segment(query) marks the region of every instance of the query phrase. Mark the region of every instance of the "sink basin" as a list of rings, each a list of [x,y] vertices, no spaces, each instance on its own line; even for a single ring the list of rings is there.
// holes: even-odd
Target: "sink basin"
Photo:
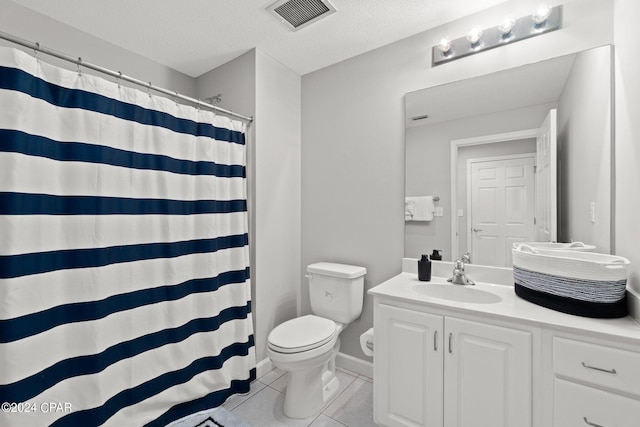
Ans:
[[[492,304],[502,301],[501,297],[493,293],[467,285],[439,284],[421,284],[413,286],[414,291],[431,297],[453,301],[478,304]]]

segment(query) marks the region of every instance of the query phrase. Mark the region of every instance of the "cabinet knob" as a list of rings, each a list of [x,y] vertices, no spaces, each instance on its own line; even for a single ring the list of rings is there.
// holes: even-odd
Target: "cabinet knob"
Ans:
[[[452,333],[450,333],[449,336],[448,345],[449,343],[449,348],[448,350],[451,355],[452,351]]]

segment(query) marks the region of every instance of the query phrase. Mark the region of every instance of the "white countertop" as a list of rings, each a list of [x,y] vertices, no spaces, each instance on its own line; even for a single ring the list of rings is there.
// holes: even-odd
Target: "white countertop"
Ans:
[[[501,302],[482,304],[455,301],[433,297],[420,292],[421,287],[436,286],[462,286],[448,284],[445,277],[433,276],[430,282],[419,281],[417,275],[412,272],[404,272],[367,291],[372,295],[449,311],[453,312],[480,315],[506,321],[512,320],[549,328],[569,330],[573,332],[587,332],[591,334],[603,334],[632,342],[636,344],[640,344],[640,325],[629,316],[615,319],[596,319],[571,315],[559,312],[536,305],[518,297],[515,293],[513,285],[478,282],[473,286],[469,287],[493,293],[501,298]],[[468,274],[470,278],[474,278],[473,274]],[[438,272],[443,270],[438,268]]]

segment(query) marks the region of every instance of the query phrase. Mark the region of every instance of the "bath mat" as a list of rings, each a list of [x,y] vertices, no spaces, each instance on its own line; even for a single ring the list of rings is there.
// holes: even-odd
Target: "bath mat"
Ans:
[[[219,407],[192,414],[175,421],[165,427],[250,427],[252,426],[231,412],[223,408]]]

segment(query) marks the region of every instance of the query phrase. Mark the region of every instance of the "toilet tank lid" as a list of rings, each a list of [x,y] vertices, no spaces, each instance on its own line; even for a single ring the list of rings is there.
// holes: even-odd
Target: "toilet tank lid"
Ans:
[[[366,275],[366,268],[364,267],[343,264],[324,262],[317,262],[319,263],[310,264],[307,268],[307,272],[336,277],[351,279],[360,277]]]

